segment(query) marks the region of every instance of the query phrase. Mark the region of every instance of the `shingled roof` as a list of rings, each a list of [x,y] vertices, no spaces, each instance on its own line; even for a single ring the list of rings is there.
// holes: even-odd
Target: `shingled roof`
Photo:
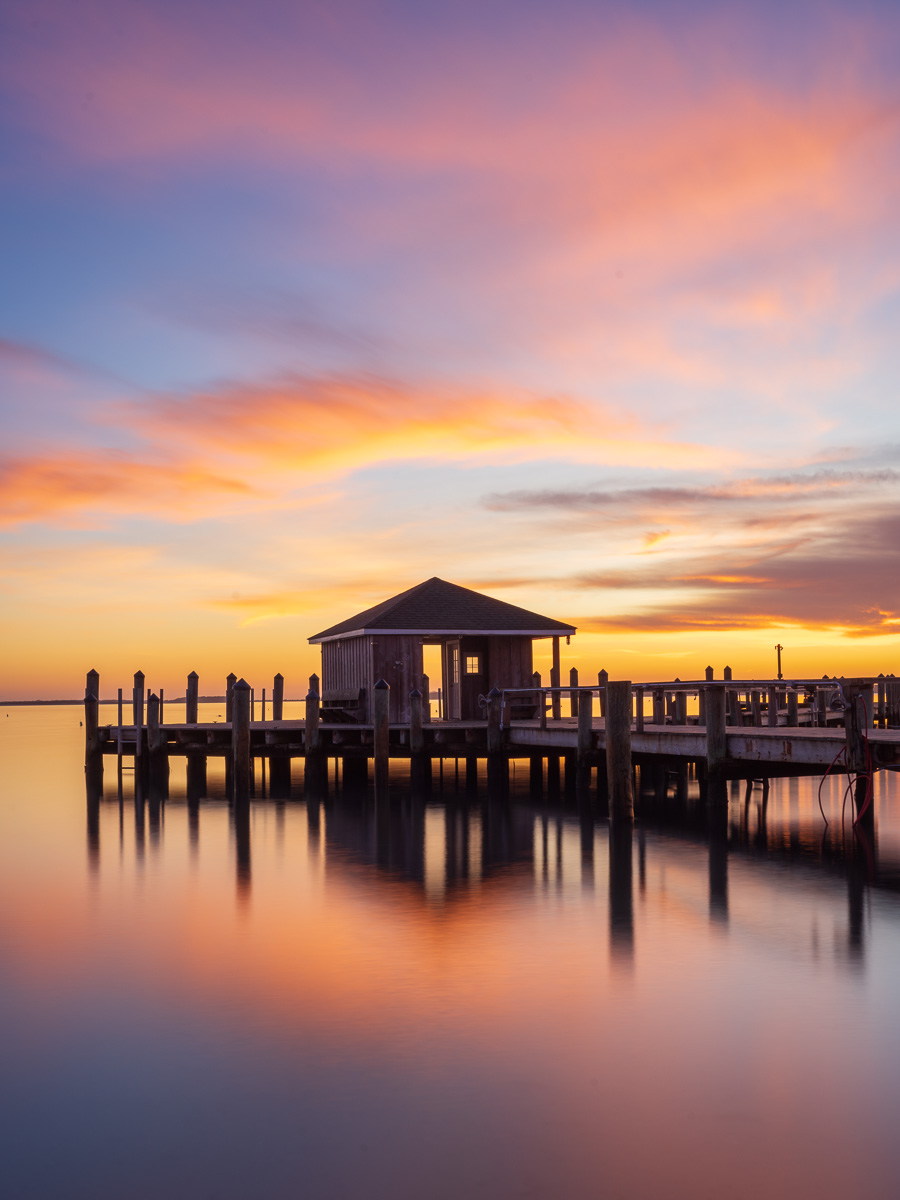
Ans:
[[[455,584],[434,577],[308,639],[312,643],[361,634],[406,632],[434,636],[481,633],[488,634],[504,633],[535,636],[572,635],[576,627],[493,598]]]

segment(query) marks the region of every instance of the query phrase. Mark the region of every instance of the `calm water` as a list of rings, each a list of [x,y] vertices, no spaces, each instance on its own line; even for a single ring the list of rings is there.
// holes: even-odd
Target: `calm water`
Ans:
[[[453,790],[452,772],[428,805],[413,803],[399,787],[391,807],[334,795],[321,807],[303,801],[299,765],[291,801],[255,800],[246,823],[233,820],[219,767],[210,763],[207,801],[188,806],[183,765],[174,759],[168,802],[135,806],[130,772],[118,797],[115,760],[108,760],[100,817],[87,820],[78,708],[0,710],[0,1193],[4,1197],[791,1197],[896,1197],[900,1192],[900,798],[897,775],[878,776],[876,842],[857,855],[838,827],[842,784],[827,784],[822,797],[833,826],[825,837],[811,780],[773,782],[764,810],[761,789],[734,788],[726,827],[709,833],[692,793],[639,822],[631,840],[610,839],[607,821],[564,803],[534,805],[515,786],[508,806]]]

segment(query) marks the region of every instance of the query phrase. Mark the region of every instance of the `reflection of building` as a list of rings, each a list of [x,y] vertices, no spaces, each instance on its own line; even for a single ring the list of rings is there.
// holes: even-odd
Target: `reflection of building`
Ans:
[[[382,678],[391,686],[391,721],[408,722],[408,693],[415,687],[422,687],[424,645],[441,647],[442,686],[445,698],[445,716],[452,719],[478,719],[484,715],[477,698],[495,686],[503,688],[529,687],[532,683],[532,641],[536,638],[571,636],[576,628],[435,577],[317,634],[308,640],[322,646],[321,698],[325,707],[342,707],[362,721],[372,720],[372,688]]]

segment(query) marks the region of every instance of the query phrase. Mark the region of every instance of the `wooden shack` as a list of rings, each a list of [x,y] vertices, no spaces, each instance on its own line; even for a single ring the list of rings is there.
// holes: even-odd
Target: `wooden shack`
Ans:
[[[440,645],[445,718],[475,720],[485,717],[477,699],[493,688],[523,688],[532,685],[533,639],[552,638],[567,637],[575,633],[575,627],[435,577],[310,637],[309,642],[322,645],[321,694],[323,709],[361,721],[372,721],[372,687],[382,677],[390,686],[390,720],[403,723],[409,719],[408,695],[413,688],[423,689],[423,646]]]

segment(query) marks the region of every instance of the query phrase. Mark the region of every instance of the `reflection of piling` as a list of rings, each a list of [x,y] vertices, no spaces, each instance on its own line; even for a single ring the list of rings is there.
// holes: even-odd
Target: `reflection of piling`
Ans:
[[[612,821],[619,820],[632,821],[634,816],[631,747],[632,698],[630,681],[610,681],[606,688],[606,759],[610,817]]]
[[[237,802],[249,799],[251,784],[250,698],[250,687],[242,677],[234,685],[232,692],[232,739],[233,787],[234,797]]]
[[[727,922],[728,916],[728,804],[714,803],[709,806],[709,909],[711,918],[720,922]]]
[[[610,947],[611,955],[614,959],[629,960],[633,957],[634,941],[633,914],[632,847],[632,824],[626,820],[617,822],[611,822],[609,832],[609,895]]]
[[[386,794],[389,786],[389,762],[390,728],[389,720],[390,706],[390,685],[382,678],[375,683],[373,691],[373,711],[374,775],[376,795]]]
[[[421,692],[415,687],[409,694],[409,741],[411,777],[411,785],[414,791],[421,792],[427,791],[431,783],[430,759],[425,755],[424,725],[424,699]]]
[[[857,818],[864,813],[864,822],[874,828],[874,805],[870,802],[866,807],[866,797],[869,789],[871,769],[867,744],[868,732],[872,725],[872,716],[874,704],[874,689],[871,681],[860,679],[842,680],[842,689],[846,707],[844,712],[846,765],[848,772],[857,776],[854,796]]]
[[[251,883],[250,801],[246,799],[237,800],[233,806],[232,815],[234,827],[236,854],[236,878],[238,899],[243,902],[249,899]],[[249,721],[249,684],[247,688],[247,709]],[[240,685],[236,684],[236,691]]]

